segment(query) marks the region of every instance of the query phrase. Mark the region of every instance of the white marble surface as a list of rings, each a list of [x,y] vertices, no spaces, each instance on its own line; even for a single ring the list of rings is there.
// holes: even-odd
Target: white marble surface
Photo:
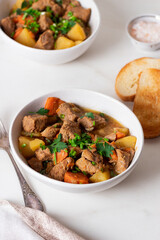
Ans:
[[[102,22],[99,35],[94,44],[84,55],[75,61],[64,65],[55,66],[51,65],[44,65],[24,59],[17,55],[15,56],[11,55],[6,44],[0,39],[0,116],[8,130],[11,121],[15,113],[25,104],[31,100],[41,95],[57,89],[66,88],[82,88],[94,90],[107,94],[117,99],[114,89],[115,77],[122,66],[129,61],[143,56],[160,57],[160,52],[143,52],[133,47],[126,35],[125,28],[127,21],[139,14],[150,13],[159,13],[160,5],[158,0],[136,0],[132,1],[126,0],[96,0],[102,16]],[[148,240],[152,239],[157,240],[160,238],[160,230],[159,226],[160,218],[160,193],[159,189],[160,181],[160,176],[159,172],[160,166],[159,151],[160,137],[152,140],[146,140],[143,151],[138,165],[131,175],[122,183],[111,189],[100,193],[80,195],[60,192],[53,189],[24,174],[29,183],[42,200],[46,207],[47,213],[75,231],[88,240],[139,240],[143,239]],[[18,180],[10,161],[6,154],[0,150],[0,199],[6,199],[15,203],[24,204],[21,191]],[[132,108],[132,103],[127,105]]]

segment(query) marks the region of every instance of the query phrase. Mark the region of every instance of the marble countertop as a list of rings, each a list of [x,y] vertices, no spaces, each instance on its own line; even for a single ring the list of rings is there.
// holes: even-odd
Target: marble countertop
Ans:
[[[101,27],[99,35],[94,43],[88,51],[78,59],[68,64],[55,66],[53,65],[43,65],[18,56],[11,55],[7,45],[0,38],[0,70],[1,74],[0,81],[0,117],[8,130],[13,117],[20,108],[33,99],[49,92],[63,88],[81,88],[94,90],[111,96],[118,99],[114,90],[115,78],[122,66],[133,59],[146,56],[153,57],[160,57],[160,51],[152,52],[143,52],[133,46],[127,36],[125,28],[128,21],[135,16],[146,13],[159,13],[159,0],[154,0],[150,1],[140,0],[131,1],[125,0],[97,0],[102,19]],[[159,206],[160,198],[160,193],[159,189],[160,181],[160,176],[159,172],[160,166],[159,152],[160,138],[156,138],[151,140],[145,140],[143,151],[137,166],[128,178],[118,185],[113,188],[100,193],[88,194],[76,194],[66,193],[55,190],[36,180],[24,172],[24,175],[30,185],[42,200],[46,208],[47,213],[88,240],[139,240],[143,239],[148,240],[152,239],[158,240],[160,235],[160,230],[159,226],[160,218],[160,210]],[[16,175],[9,158],[4,151],[0,151],[0,199],[6,199],[15,203],[24,204],[20,186]],[[132,108],[132,103],[125,103],[128,107]]]

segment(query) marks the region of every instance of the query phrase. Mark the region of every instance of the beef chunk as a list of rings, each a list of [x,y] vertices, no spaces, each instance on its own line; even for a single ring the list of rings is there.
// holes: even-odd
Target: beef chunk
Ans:
[[[28,161],[29,166],[36,171],[39,172],[42,170],[43,166],[42,167],[42,162],[37,159],[37,158],[34,157],[29,160]]]
[[[116,160],[110,159],[109,162],[115,165],[115,171],[119,174],[126,170],[128,167],[134,155],[133,154],[133,153],[118,149],[116,149],[116,151],[118,159]]]
[[[3,18],[1,21],[1,26],[5,33],[10,37],[11,37],[15,30],[16,25],[13,20],[9,17],[5,17],[7,18]]]
[[[85,129],[87,131],[93,131],[94,128],[98,129],[106,126],[106,124],[107,124],[105,119],[97,114],[94,113],[93,116],[94,118],[89,117],[85,116],[83,118],[79,118],[78,121],[78,123],[82,125]]]
[[[38,22],[40,26],[40,31],[43,32],[47,30],[48,28],[49,30],[50,25],[54,24],[53,23],[51,19],[45,14],[42,15],[41,14]]]
[[[36,156],[39,161],[43,161],[52,160],[52,155],[49,149],[50,148],[47,148],[43,150],[40,148],[36,150],[35,153]]]
[[[40,36],[38,40],[35,45],[35,48],[49,50],[53,49],[54,45],[54,41],[53,32],[50,30],[48,30],[46,31],[40,35]]]
[[[96,163],[94,166],[91,161],[89,161],[83,157],[82,157],[76,161],[76,164],[82,172],[84,171],[89,174],[92,175],[101,170],[104,166],[100,161],[100,163]]]
[[[87,149],[85,149],[84,151],[83,149],[82,156],[83,157],[89,161],[98,163],[99,162],[103,162],[103,157],[97,153],[95,152],[93,152]]]
[[[63,181],[64,180],[64,176],[65,174],[68,170],[73,168],[74,164],[74,160],[70,157],[69,157],[65,159],[64,160],[57,164],[51,169],[50,173],[50,177],[60,181]]]
[[[68,120],[66,122],[65,120],[60,130],[60,132],[62,135],[62,139],[64,142],[68,142],[69,139],[73,139],[75,138],[75,134],[81,135],[81,128],[80,130],[79,125],[77,122],[73,122]]]
[[[61,15],[62,13],[62,7],[54,2],[54,0],[38,0],[38,1],[33,3],[32,6],[33,9],[41,11],[45,10],[46,7],[49,6],[53,12],[55,16],[56,15]]]
[[[116,139],[116,133],[112,133],[110,134],[105,136],[104,138],[106,138],[110,140],[111,141],[115,141]]]
[[[69,9],[70,9],[77,6],[81,6],[80,2],[79,2],[76,0],[63,0],[62,2],[62,6],[64,10]]]
[[[65,120],[76,121],[78,118],[79,117],[83,114],[83,111],[75,105],[71,103],[62,103],[59,107],[57,113],[59,117],[63,120]]]
[[[68,14],[70,11],[74,13],[72,14],[79,19],[81,19],[84,23],[88,23],[91,13],[91,9],[89,8],[90,9],[86,9],[81,6],[77,6],[73,7],[70,5],[67,9],[67,11],[66,11],[64,16],[63,17],[64,19],[68,19],[69,18]]]
[[[81,158],[76,161],[76,165],[78,166],[81,171],[84,171],[92,175],[97,172],[101,170],[104,166],[103,161],[103,157],[98,154],[98,153],[90,151],[91,150],[85,149],[82,153]]]
[[[38,132],[42,131],[45,127],[46,126],[48,117],[44,115],[35,114],[33,115],[29,115],[24,117],[22,121],[22,123],[24,131],[29,132]]]
[[[69,146],[68,148],[69,150],[69,154],[71,151],[75,151],[76,153],[76,157],[80,155],[82,153],[82,149],[79,147],[78,146],[76,147]]]
[[[52,140],[58,133],[60,130],[61,125],[62,127],[62,123],[57,123],[53,125],[46,128],[41,134],[42,136]]]

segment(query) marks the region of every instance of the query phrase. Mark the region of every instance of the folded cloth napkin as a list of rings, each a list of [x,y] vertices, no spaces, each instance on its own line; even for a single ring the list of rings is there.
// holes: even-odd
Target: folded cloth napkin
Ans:
[[[46,214],[38,210],[33,209],[17,205],[16,205],[5,200],[1,201],[0,202],[0,240],[23,240],[21,239],[30,240],[40,240],[44,239],[49,240],[85,240],[79,236],[75,233],[68,229]]]

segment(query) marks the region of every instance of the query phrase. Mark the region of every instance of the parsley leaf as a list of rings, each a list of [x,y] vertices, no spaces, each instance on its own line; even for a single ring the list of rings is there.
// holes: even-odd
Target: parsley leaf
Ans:
[[[77,153],[74,149],[71,149],[70,154],[69,152],[69,157],[75,158]]]
[[[85,115],[86,117],[94,119],[94,116],[92,112],[89,112],[85,113]]]
[[[91,138],[87,133],[83,133],[81,136],[77,134],[75,134],[75,138],[73,139],[69,139],[69,143],[68,141],[69,145],[70,145],[74,147],[78,146],[82,149],[83,149],[87,148],[91,143],[92,145],[92,141]]]
[[[97,152],[101,155],[105,157],[107,157],[111,158],[111,156],[110,156],[113,152],[114,148],[106,142],[104,143],[99,143],[101,142],[97,143],[96,144]]]
[[[28,2],[27,1],[23,1],[21,5],[21,9],[26,8],[28,6]]]
[[[49,110],[44,108],[40,108],[36,113],[42,115],[46,115],[49,111]]]
[[[55,0],[56,3],[60,5],[62,5],[63,1],[62,3],[62,0]]]

